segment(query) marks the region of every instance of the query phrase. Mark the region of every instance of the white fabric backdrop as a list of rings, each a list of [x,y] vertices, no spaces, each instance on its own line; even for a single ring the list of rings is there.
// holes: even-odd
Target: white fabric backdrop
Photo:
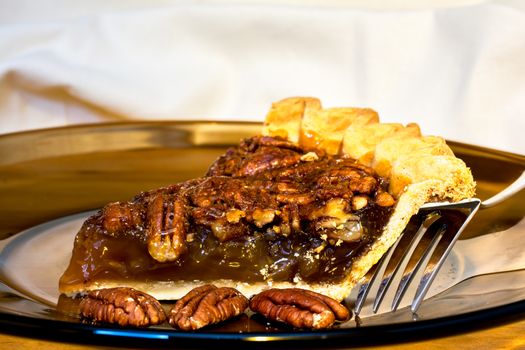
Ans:
[[[319,96],[326,107],[358,106],[376,108],[383,121],[418,122],[425,134],[436,134],[452,139],[525,154],[525,39],[525,2],[516,0],[451,2],[439,2],[439,7],[415,0],[404,6],[389,4],[389,8],[381,8],[381,0],[372,1],[365,7],[358,1],[251,1],[242,3],[230,1],[67,1],[63,0],[17,1],[0,0],[0,133],[79,123],[135,119],[157,119],[262,120],[272,101],[295,95]]]

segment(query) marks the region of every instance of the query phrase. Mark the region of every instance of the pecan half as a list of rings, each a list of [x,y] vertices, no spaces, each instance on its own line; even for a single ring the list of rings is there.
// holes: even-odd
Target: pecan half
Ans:
[[[116,323],[122,326],[129,326],[143,327],[160,324],[166,320],[166,316],[160,303],[156,299],[149,295],[132,288],[121,287],[90,291],[87,295],[80,303],[80,311],[83,316],[97,321],[111,323]]]
[[[158,194],[150,202],[148,208],[148,228],[147,232],[148,246],[148,251],[152,258],[160,262],[175,261],[187,250],[186,242],[187,222],[184,200],[184,196],[176,197],[171,200],[167,201],[162,194]]]
[[[211,324],[219,323],[243,313],[248,306],[248,299],[235,289],[226,287],[218,288],[216,286],[208,284],[195,288],[178,301],[169,312],[169,323],[175,328],[186,330],[195,330]]]
[[[102,216],[103,220],[102,224],[105,231],[112,236],[117,236],[122,233],[132,230],[143,224],[142,215],[140,207],[134,203],[128,202],[114,202],[106,205],[102,210]]]
[[[335,300],[326,296],[312,291],[296,288],[288,288],[286,289],[272,289],[266,290],[254,296],[250,301],[250,309],[263,315],[268,319],[286,323],[297,328],[304,328],[321,329],[331,327],[336,320],[341,321],[347,321],[350,317],[350,313],[347,308]]]
[[[383,207],[387,207],[392,206],[395,204],[395,199],[387,192],[381,192],[377,194],[376,195],[375,200],[378,205]]]

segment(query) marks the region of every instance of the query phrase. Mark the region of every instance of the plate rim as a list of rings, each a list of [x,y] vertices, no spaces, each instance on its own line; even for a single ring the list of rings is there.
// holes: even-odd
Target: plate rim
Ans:
[[[400,343],[408,341],[431,339],[477,330],[489,328],[525,318],[525,299],[500,306],[416,322],[403,322],[386,325],[372,325],[360,328],[290,331],[279,332],[269,336],[267,332],[236,333],[232,332],[188,331],[154,328],[125,328],[109,325],[97,325],[59,320],[41,319],[0,311],[0,333],[28,335],[24,332],[31,329],[31,336],[44,339],[63,340],[76,343],[100,343],[119,346],[136,345],[135,341],[145,341],[148,346],[155,345],[164,346],[175,341],[189,348],[196,348],[220,340],[224,345],[237,346],[255,345],[259,347],[273,347],[277,345],[298,346],[306,342],[313,347],[326,346],[326,341],[331,341],[330,346],[343,345],[350,348],[356,346]],[[344,341],[353,340],[350,344]],[[120,344],[113,344],[116,340]]]

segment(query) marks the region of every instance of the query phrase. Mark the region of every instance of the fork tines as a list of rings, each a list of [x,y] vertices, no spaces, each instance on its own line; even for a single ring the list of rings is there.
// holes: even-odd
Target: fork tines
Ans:
[[[480,205],[480,201],[475,199],[457,203],[439,203],[428,205],[412,217],[406,229],[396,242],[377,264],[372,268],[362,280],[356,300],[354,309],[356,316],[360,313],[371,290],[377,287],[372,307],[373,314],[377,312],[387,293],[392,301],[391,310],[395,311],[399,306],[405,294],[416,277],[421,277],[411,305],[412,313],[416,312],[439,270],[460,234]],[[397,288],[393,288],[392,281],[397,281]]]

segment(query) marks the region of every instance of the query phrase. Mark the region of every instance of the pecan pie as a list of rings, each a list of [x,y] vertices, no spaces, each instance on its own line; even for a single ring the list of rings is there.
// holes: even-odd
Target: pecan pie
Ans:
[[[59,288],[62,293],[72,295],[94,289],[127,286],[143,291],[159,299],[178,299],[195,287],[206,283],[235,288],[248,297],[271,287],[283,288],[296,287],[312,290],[340,300],[346,296],[355,284],[395,241],[422,204],[435,200],[459,200],[474,195],[475,184],[467,166],[454,155],[442,138],[422,136],[417,125],[381,124],[374,110],[355,108],[322,109],[320,102],[313,98],[292,98],[275,103],[268,114],[261,135],[242,140],[239,146],[230,149],[213,163],[203,177],[141,193],[130,201],[110,203],[86,221],[76,236],[70,263],[60,280]]]

